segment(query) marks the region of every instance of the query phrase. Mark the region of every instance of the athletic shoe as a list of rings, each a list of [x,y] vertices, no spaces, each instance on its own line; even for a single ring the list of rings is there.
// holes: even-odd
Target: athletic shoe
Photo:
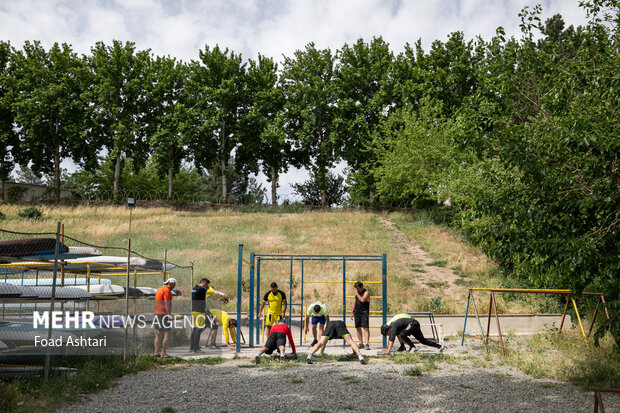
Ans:
[[[317,341],[316,339],[312,341],[311,346],[312,347],[318,343],[318,339]]]
[[[409,353],[414,353],[418,352],[419,349],[416,347],[412,347],[411,349],[410,347]]]
[[[366,350],[370,350],[370,348],[369,344],[366,344],[365,348]]]
[[[359,360],[362,365],[366,365],[368,362],[366,358],[365,357]]]
[[[279,362],[284,362],[286,359],[284,354],[282,354],[279,359],[281,361]]]
[[[403,345],[402,345],[395,351],[400,352],[404,352],[406,351],[406,347]]]
[[[256,364],[260,364],[261,358],[260,356],[255,356],[255,362]]]
[[[309,364],[313,364],[313,363],[312,359],[308,358],[307,357],[306,363]]]
[[[446,349],[446,346],[444,345],[442,345],[439,349],[439,353],[443,353]]]
[[[212,344],[207,347],[210,349],[218,349],[218,346],[214,345],[216,344]]]
[[[192,347],[190,347],[189,351],[192,352],[194,352],[195,349]]]

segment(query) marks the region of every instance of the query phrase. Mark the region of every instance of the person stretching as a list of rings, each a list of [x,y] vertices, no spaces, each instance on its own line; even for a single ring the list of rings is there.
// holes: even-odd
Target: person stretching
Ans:
[[[272,327],[268,338],[265,344],[261,349],[255,358],[256,364],[259,364],[263,354],[271,354],[278,348],[280,355],[280,361],[285,361],[285,349],[287,337],[292,350],[292,354],[295,355],[296,351],[290,328],[282,320],[280,323]]]
[[[442,354],[446,347],[429,340],[425,338],[421,331],[419,322],[415,318],[410,316],[407,314],[398,314],[392,318],[389,322],[381,327],[381,334],[384,336],[389,336],[388,343],[388,347],[382,350],[382,354],[389,354],[391,351],[397,336],[401,344],[398,351],[405,351],[405,342],[409,347],[409,351],[413,353],[418,351],[418,350],[408,336],[413,335],[421,344],[437,348]]]
[[[308,334],[310,317],[311,316],[313,339],[311,346],[314,346],[318,342],[317,333],[317,324],[319,324],[319,335],[322,335],[325,325],[330,321],[328,309],[327,309],[326,305],[319,301],[313,303],[308,307],[305,318],[305,330],[304,334]]]
[[[362,356],[357,345],[351,337],[346,325],[343,321],[335,320],[337,321],[331,321],[326,325],[321,338],[313,347],[306,360],[308,364],[313,364],[312,357],[313,359],[314,354],[320,350],[324,351],[324,349],[328,341],[334,339],[342,339],[350,346],[354,353],[358,358],[361,364],[367,364],[367,360]]]

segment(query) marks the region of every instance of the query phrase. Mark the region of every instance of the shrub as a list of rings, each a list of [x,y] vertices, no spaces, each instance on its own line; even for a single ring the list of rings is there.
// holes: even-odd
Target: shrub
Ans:
[[[1,221],[6,219],[6,215],[0,211],[0,221]]]
[[[18,216],[25,219],[30,219],[37,220],[42,218],[43,214],[43,213],[39,208],[33,207],[30,207],[23,209],[18,212]]]
[[[26,187],[22,186],[11,186],[6,190],[6,194],[5,198],[6,202],[13,203],[20,201],[21,201],[23,196],[28,189]]]

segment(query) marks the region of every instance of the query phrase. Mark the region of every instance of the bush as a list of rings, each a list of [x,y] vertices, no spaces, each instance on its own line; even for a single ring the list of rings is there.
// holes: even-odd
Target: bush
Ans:
[[[0,211],[0,221],[1,221],[6,219],[6,215]]]
[[[37,220],[42,218],[43,214],[43,212],[39,209],[35,207],[30,207],[23,209],[18,212],[18,216],[25,219],[30,219]]]
[[[11,186],[7,188],[5,198],[6,202],[10,203],[14,203],[22,200],[22,198],[25,193],[28,189],[26,187],[22,186]]]

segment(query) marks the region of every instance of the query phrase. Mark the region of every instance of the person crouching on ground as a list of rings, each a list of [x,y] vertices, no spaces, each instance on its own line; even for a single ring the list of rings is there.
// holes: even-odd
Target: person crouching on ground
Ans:
[[[285,361],[285,349],[287,338],[290,344],[293,356],[296,354],[296,349],[290,328],[286,325],[283,319],[280,323],[272,327],[268,338],[265,344],[261,349],[255,358],[256,364],[259,364],[263,354],[271,354],[278,348],[280,355],[280,361]]]
[[[367,364],[367,360],[361,355],[359,348],[352,338],[344,322],[337,320],[335,321],[331,321],[326,325],[321,338],[315,346],[311,350],[306,361],[309,364],[313,364],[312,357],[313,359],[314,354],[320,350],[324,350],[327,342],[333,339],[342,339],[350,346],[354,353],[358,358],[361,364]]]
[[[408,336],[413,335],[421,344],[437,348],[442,354],[446,347],[429,340],[425,338],[421,331],[419,322],[413,317],[407,314],[398,314],[392,318],[389,322],[381,327],[381,334],[384,336],[389,336],[388,343],[388,347],[382,350],[382,354],[389,354],[391,351],[395,341],[396,337],[398,337],[400,344],[398,351],[405,351],[405,342],[409,347],[409,351],[413,353],[418,351],[418,350]]]

